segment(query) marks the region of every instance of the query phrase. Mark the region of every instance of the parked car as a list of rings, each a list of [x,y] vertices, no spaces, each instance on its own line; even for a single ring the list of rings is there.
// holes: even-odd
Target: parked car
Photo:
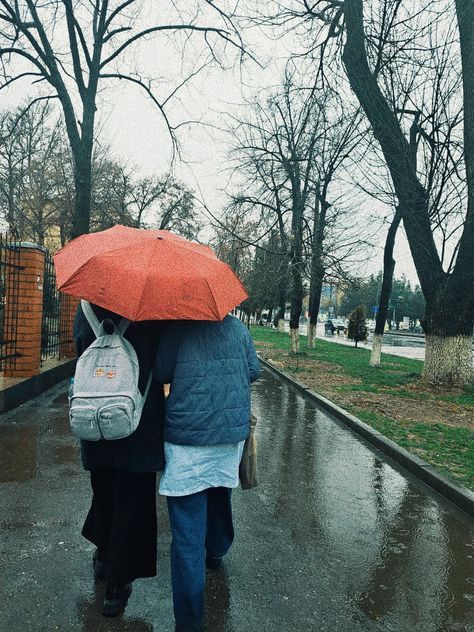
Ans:
[[[341,319],[329,319],[329,320],[325,322],[325,333],[344,332],[345,326],[345,322]]]
[[[366,323],[367,328],[369,332],[373,333],[375,330],[376,325],[376,321],[374,320],[367,320]]]
[[[342,319],[332,319],[333,325],[334,325],[337,332],[344,331],[346,324],[344,320]]]

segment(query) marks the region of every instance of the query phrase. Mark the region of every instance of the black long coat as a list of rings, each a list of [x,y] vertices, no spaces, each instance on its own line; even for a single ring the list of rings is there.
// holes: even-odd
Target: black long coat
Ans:
[[[163,435],[165,411],[165,404],[162,384],[157,383],[153,377],[137,430],[128,437],[117,440],[81,441],[81,458],[84,469],[91,470],[106,467],[112,467],[135,472],[151,472],[163,470],[164,464],[164,448]],[[131,323],[125,334],[137,353],[140,368],[139,389],[143,394],[151,371],[162,327],[160,321],[143,321]],[[95,336],[79,304],[74,323],[74,336],[78,357],[94,341]],[[100,307],[92,305],[100,323],[107,317],[118,323],[122,317]]]

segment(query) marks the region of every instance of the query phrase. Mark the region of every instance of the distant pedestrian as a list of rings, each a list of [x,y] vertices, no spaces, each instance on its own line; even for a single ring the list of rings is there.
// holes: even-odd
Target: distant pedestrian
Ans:
[[[130,436],[117,440],[81,441],[81,457],[84,468],[90,472],[91,484],[93,493],[92,502],[82,532],[83,536],[97,546],[93,558],[94,576],[97,581],[106,580],[107,585],[103,608],[103,616],[116,616],[124,610],[130,593],[133,579],[156,576],[157,527],[156,518],[156,472],[163,469],[164,463],[163,445],[164,399],[162,386],[152,379],[138,427]],[[138,386],[143,395],[149,379],[162,325],[155,321],[144,321],[130,324],[125,335],[136,351],[140,369]],[[78,356],[82,354],[96,338],[80,306],[74,323],[74,334]],[[92,306],[99,322],[109,319],[118,324],[122,317],[100,307]]]
[[[234,534],[230,492],[238,485],[238,471],[244,443],[249,431],[250,409],[250,383],[259,377],[260,369],[254,346],[247,328],[236,317],[226,316],[222,322],[181,321],[165,325],[154,364],[157,381],[171,384],[170,393],[166,403],[165,442],[166,467],[160,483],[159,493],[166,496],[172,533],[171,566],[174,612],[177,632],[196,632],[202,630],[204,611],[205,567],[217,568],[233,542]]]

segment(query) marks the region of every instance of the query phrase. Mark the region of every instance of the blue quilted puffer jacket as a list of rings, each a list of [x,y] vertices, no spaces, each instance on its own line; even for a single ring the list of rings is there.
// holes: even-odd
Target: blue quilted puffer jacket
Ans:
[[[213,445],[237,442],[245,439],[249,431],[250,407],[250,384],[260,376],[260,366],[250,334],[242,322],[233,316],[226,316],[222,322],[198,321],[174,321],[164,326],[155,360],[155,375],[158,382],[171,384],[170,394],[166,402],[165,440],[180,445]]]

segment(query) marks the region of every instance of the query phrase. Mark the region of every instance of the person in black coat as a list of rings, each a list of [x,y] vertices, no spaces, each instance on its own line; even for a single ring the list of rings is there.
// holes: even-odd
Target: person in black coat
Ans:
[[[156,472],[164,468],[163,432],[165,403],[162,385],[153,378],[137,430],[126,438],[115,440],[81,441],[81,458],[84,469],[90,471],[91,483],[93,494],[91,505],[83,527],[82,535],[97,546],[93,558],[94,576],[97,581],[106,579],[107,587],[103,609],[103,616],[115,616],[121,613],[125,607],[131,591],[131,583],[135,578],[156,576],[156,550],[157,534],[156,511]],[[144,321],[130,323],[125,335],[136,351],[140,367],[139,388],[143,395],[152,369],[161,330],[160,321]],[[79,304],[74,325],[74,336],[78,357],[95,341],[95,336]],[[122,317],[100,307],[91,305],[100,323],[109,318],[117,325]]]

